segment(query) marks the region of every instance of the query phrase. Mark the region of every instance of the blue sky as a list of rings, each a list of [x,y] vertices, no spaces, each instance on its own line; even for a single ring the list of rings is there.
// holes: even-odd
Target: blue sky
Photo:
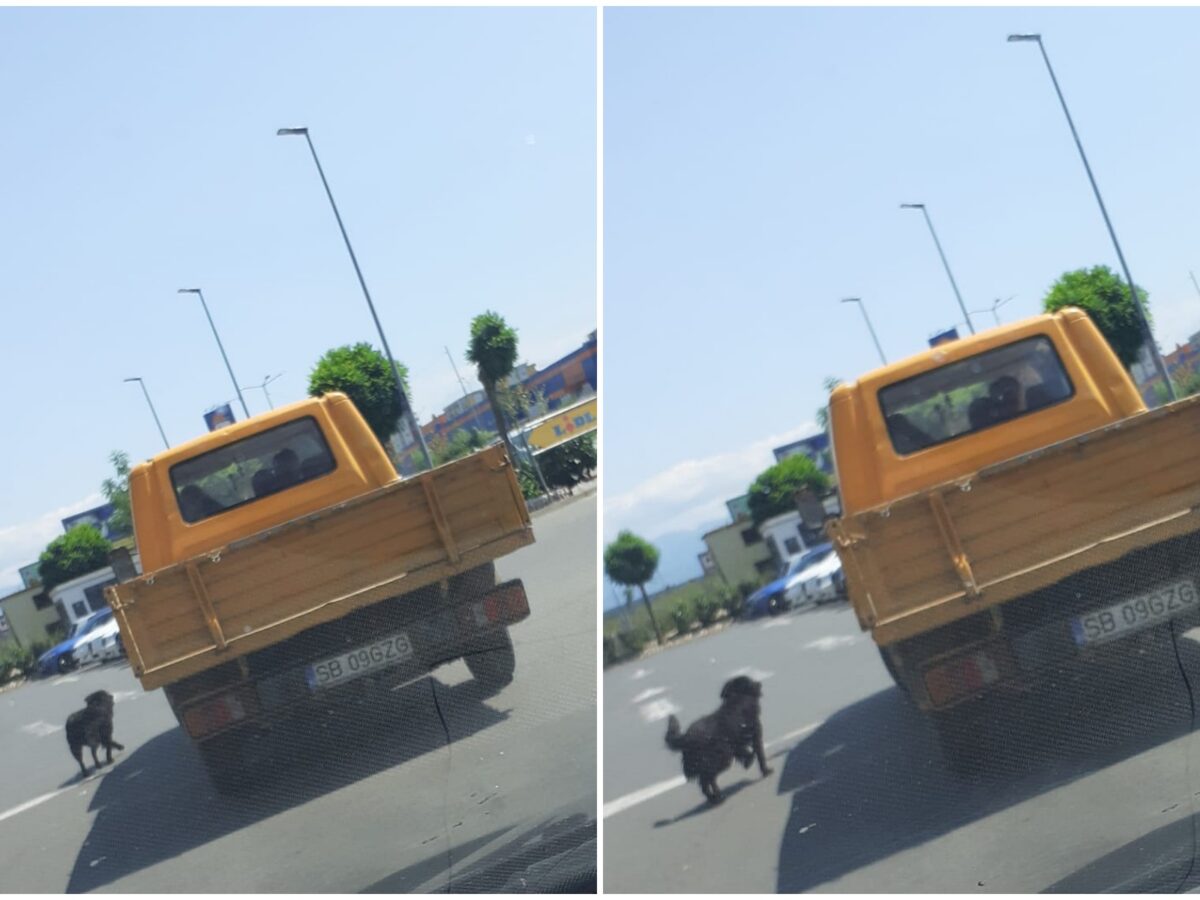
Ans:
[[[605,537],[629,527],[652,539],[715,524],[725,516],[723,504],[772,461],[770,448],[811,430],[827,374],[849,379],[878,363],[858,309],[837,303],[844,296],[862,297],[891,359],[921,350],[931,333],[962,318],[920,212],[899,210],[901,201],[926,203],[969,310],[1015,295],[1000,313],[1005,322],[1036,313],[1049,286],[1065,269],[1118,263],[1036,45],[1005,43],[1011,32],[1041,32],[1136,281],[1149,291],[1159,344],[1168,350],[1200,329],[1200,300],[1187,272],[1200,266],[1200,116],[1193,115],[1200,68],[1194,38],[1200,23],[1198,9],[610,9],[605,19]],[[662,562],[667,581],[698,573],[693,539]]]
[[[519,329],[522,358],[542,365],[577,347],[596,326],[595,12],[591,10],[249,9],[8,9],[0,9],[0,71],[5,119],[0,145],[5,215],[0,216],[0,304],[5,339],[0,371],[9,390],[0,496],[0,591],[19,585],[15,567],[34,560],[64,515],[94,504],[114,448],[144,459],[162,446],[141,392],[123,377],[143,376],[172,442],[203,433],[202,411],[234,394],[197,299],[176,295],[177,287],[202,287],[238,378],[244,386],[284,372],[269,389],[276,404],[303,398],[309,370],[323,351],[341,343],[378,340],[303,138],[276,138],[277,127],[309,125],[395,355],[409,366],[415,406],[423,421],[462,394],[442,348],[448,344],[473,388],[473,374],[463,358],[471,316],[491,307]],[[261,390],[245,394],[252,413],[266,409]]]

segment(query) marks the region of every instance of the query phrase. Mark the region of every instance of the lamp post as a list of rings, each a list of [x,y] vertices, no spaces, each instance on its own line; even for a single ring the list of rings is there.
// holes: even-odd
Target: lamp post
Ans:
[[[170,445],[142,378],[138,377],[132,377],[123,379],[125,383],[136,382],[141,386],[141,388],[164,443],[165,449],[170,449]]]
[[[925,205],[921,203],[903,203],[899,205],[903,209],[919,209],[923,214],[936,247],[969,330],[974,334],[975,330],[956,283]]]
[[[994,300],[991,307],[985,309],[971,311],[976,314],[990,313],[994,316],[996,327],[1001,324],[1000,318],[997,312],[998,308],[1010,302],[1016,295],[1001,300],[999,299]]]
[[[1166,366],[1157,346],[1133,279],[1128,267],[1078,134],[1047,54],[1040,34],[1010,34],[1006,40],[1011,43],[1026,42],[1037,43],[1077,148],[1130,291],[1155,367],[1165,384],[1169,399],[1173,401],[1177,396]]]
[[[860,298],[846,298],[839,301],[842,303],[854,303],[858,305],[862,313],[863,317],[883,364],[887,366],[887,360],[872,325],[864,305]]]
[[[259,389],[263,390],[267,402],[270,409],[273,410],[273,404],[271,400],[267,386],[274,381],[280,378],[285,373],[280,373],[273,376],[265,377],[263,382],[258,385],[251,385],[242,389]]]
[[[251,417],[221,341],[210,314],[201,289],[197,288],[179,289],[178,294],[196,294],[199,298],[213,333],[232,382],[246,418]]]
[[[373,319],[395,380],[395,389],[401,406],[402,414],[418,445],[427,469],[433,467],[428,448],[404,390],[396,364],[389,347],[364,278],[358,263],[327,180],[324,173],[307,127],[283,128],[277,130],[277,136],[303,136],[307,143],[323,185]]]

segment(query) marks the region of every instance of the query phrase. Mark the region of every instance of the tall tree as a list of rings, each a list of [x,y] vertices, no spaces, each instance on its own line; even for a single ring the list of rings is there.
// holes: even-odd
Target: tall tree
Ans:
[[[58,585],[107,566],[111,543],[91,524],[81,524],[51,541],[39,558],[39,573],[45,590],[49,591]]]
[[[1095,323],[1110,345],[1123,365],[1129,367],[1137,360],[1146,336],[1128,286],[1107,266],[1096,266],[1089,269],[1080,269],[1064,273],[1051,288],[1043,302],[1045,312],[1054,312],[1064,307],[1073,306],[1083,309]],[[1136,288],[1149,323],[1150,317],[1146,291]]]
[[[130,467],[128,454],[122,451],[114,451],[110,454],[109,459],[114,468],[114,477],[104,479],[101,486],[102,492],[108,502],[113,508],[113,512],[108,522],[109,531],[116,536],[132,533],[132,518],[129,491],[129,481]]]
[[[395,389],[395,381],[385,356],[367,342],[331,348],[319,359],[309,376],[308,393],[313,397],[336,391],[345,393],[353,402],[381,443],[385,444],[396,430],[403,411]],[[407,368],[398,361],[395,369],[408,396]]]
[[[830,485],[829,478],[805,454],[795,454],[761,472],[748,489],[748,503],[755,526],[770,518],[796,509],[795,494],[802,490],[808,490],[819,496],[827,491]]]
[[[653,577],[659,562],[659,551],[653,545],[631,532],[623,529],[618,535],[617,539],[606,547],[604,554],[605,573],[614,582],[627,588],[636,586],[640,592],[659,645],[663,643],[661,631],[655,617],[645,589],[645,584]]]
[[[823,431],[828,431],[829,425],[829,408],[827,403],[818,409],[816,415],[817,422]],[[834,376],[827,376],[822,383],[827,395],[832,393],[833,390],[842,383],[841,379]]]
[[[476,365],[478,376],[493,412],[499,433],[511,461],[516,465],[519,459],[514,450],[509,437],[509,424],[500,393],[506,380],[512,373],[516,362],[518,340],[516,331],[497,312],[487,311],[473,318],[470,328],[470,338],[466,355],[468,360]]]

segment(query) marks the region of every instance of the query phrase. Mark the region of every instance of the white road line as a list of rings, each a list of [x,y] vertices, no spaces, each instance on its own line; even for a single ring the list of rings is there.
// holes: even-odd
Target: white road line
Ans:
[[[653,670],[648,670],[643,668],[639,668],[630,676],[631,680],[639,680],[646,677],[651,674],[652,674]]]
[[[63,726],[54,725],[40,720],[36,722],[20,727],[20,731],[36,737],[43,737],[57,732],[63,730]]]
[[[0,814],[0,821],[3,821],[35,807],[45,802],[74,789],[77,785],[73,785],[47,794],[42,795],[8,810]]]
[[[747,676],[759,682],[772,678],[773,672],[758,670],[751,667],[744,667],[734,671],[729,674],[730,678],[741,676]]]
[[[662,687],[648,688],[636,695],[631,702],[635,704],[642,703],[650,699],[666,692],[666,688]]]
[[[673,714],[682,710],[668,698],[664,698],[654,700],[639,707],[639,713],[644,722],[651,723],[664,719]]]
[[[603,817],[606,818],[638,805],[676,788],[686,784],[686,780],[682,775],[638,790],[606,803],[603,808]],[[821,720],[794,730],[765,743],[765,749],[794,740],[810,733],[825,723]]]
[[[828,636],[809,642],[803,646],[803,649],[815,649],[827,651],[854,644],[858,642],[859,636]]]
[[[765,629],[791,625],[793,623],[793,619],[780,617],[767,620],[760,625],[760,628]]]

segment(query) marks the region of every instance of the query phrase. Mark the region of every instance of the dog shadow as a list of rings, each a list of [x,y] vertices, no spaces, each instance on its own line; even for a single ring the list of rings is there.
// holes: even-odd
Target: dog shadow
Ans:
[[[790,751],[780,777],[778,793],[791,796],[791,810],[781,839],[776,890],[782,893],[816,891],[853,872],[940,837],[1188,734],[1193,724],[1188,683],[1177,673],[1146,678],[1082,704],[1051,695],[1024,698],[1002,724],[992,723],[988,730],[987,751],[973,771],[958,775],[948,769],[925,718],[892,687],[842,709]],[[1154,861],[1157,883],[1179,882],[1190,867],[1193,850],[1190,828],[1176,828],[1153,845],[1162,852]],[[1113,869],[1101,866],[1078,874],[1048,889],[1101,890],[1096,875]],[[1191,684],[1200,683],[1200,656],[1180,643]],[[1140,838],[1116,857],[1121,864],[1135,865]],[[1177,790],[1182,802],[1188,802],[1195,787],[1180,774]],[[961,890],[931,881],[919,890]],[[1186,839],[1167,845],[1186,831]]]
[[[721,788],[724,799],[720,804],[713,804],[706,800],[702,801],[694,807],[672,818],[659,820],[654,823],[654,828],[661,828],[670,826],[682,821],[713,810],[730,801],[734,796],[755,783],[753,779],[743,778],[742,780],[726,788]]]
[[[242,794],[220,795],[210,781],[196,747],[178,726],[113,759],[115,763],[87,776],[100,782],[88,806],[95,816],[80,849],[65,890],[69,893],[92,891],[348,785],[420,757],[506,720],[511,711],[489,708],[473,681],[448,687],[431,676],[385,696],[379,704],[349,713],[340,709],[334,717],[289,733],[265,765],[256,766],[255,783]]]

